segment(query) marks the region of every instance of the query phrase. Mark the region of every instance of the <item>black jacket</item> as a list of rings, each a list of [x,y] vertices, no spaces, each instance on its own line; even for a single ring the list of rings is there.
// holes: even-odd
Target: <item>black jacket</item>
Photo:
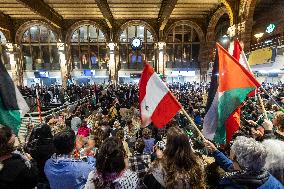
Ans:
[[[30,189],[34,188],[37,184],[37,177],[38,175],[36,166],[35,166],[31,163],[30,169],[29,167],[25,161],[20,155],[16,154],[12,154],[12,157],[9,158],[0,163],[4,164],[3,165],[2,169],[0,171],[0,188],[3,189]]]

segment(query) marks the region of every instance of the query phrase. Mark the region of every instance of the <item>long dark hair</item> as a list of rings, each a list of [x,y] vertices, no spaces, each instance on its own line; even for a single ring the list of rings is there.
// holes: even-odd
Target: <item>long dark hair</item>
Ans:
[[[166,178],[165,182],[166,184],[166,188],[175,188],[180,179],[184,179],[190,186],[190,188],[205,189],[205,175],[201,159],[194,153],[190,144],[188,136],[178,127],[171,127],[167,133],[167,141],[166,148],[164,152],[164,156],[162,160],[162,165],[166,172]]]
[[[8,143],[11,138],[13,133],[12,134],[12,130],[8,127],[4,126],[0,124],[0,156],[7,155],[14,151],[14,147],[12,146],[15,144],[12,144]]]
[[[119,139],[114,137],[110,137],[105,140],[102,144],[98,152],[97,157],[97,167],[96,165],[97,170],[103,177],[108,173],[118,173],[125,169],[125,165],[126,166],[124,161],[125,157],[125,151],[122,143]]]

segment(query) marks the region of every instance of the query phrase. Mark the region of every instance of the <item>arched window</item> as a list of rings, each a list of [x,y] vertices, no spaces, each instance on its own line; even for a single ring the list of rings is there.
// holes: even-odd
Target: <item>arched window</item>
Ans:
[[[166,66],[168,68],[197,68],[199,64],[198,63],[198,58],[200,50],[200,40],[198,36],[197,32],[192,26],[185,24],[178,24],[173,27],[167,34],[167,44],[166,46],[167,50],[166,57],[167,55]]]
[[[58,37],[55,33],[45,26],[40,24],[38,25],[34,25],[28,28],[23,34],[21,40],[21,50],[23,58],[24,66],[24,70],[60,70],[59,57],[58,51],[57,47]]]
[[[153,34],[150,31],[146,26],[137,24],[138,25],[130,25],[123,30],[120,34],[119,39],[119,60],[121,67],[121,69],[132,69],[141,70],[143,67],[143,60],[147,59],[148,62],[154,66],[155,64],[154,38]],[[131,42],[134,38],[138,38],[142,41],[142,45],[141,48],[137,49],[131,46]]]
[[[87,25],[82,25],[78,28],[73,31],[71,38],[71,49],[72,63],[73,69],[106,69],[107,67],[108,55],[107,57],[106,39],[104,33],[94,25],[89,25],[85,24]]]
[[[229,16],[226,14],[224,14],[218,21],[218,22],[215,29],[215,41],[218,41],[219,43],[223,43],[224,37],[225,36],[227,35],[228,28],[230,27],[230,23]]]

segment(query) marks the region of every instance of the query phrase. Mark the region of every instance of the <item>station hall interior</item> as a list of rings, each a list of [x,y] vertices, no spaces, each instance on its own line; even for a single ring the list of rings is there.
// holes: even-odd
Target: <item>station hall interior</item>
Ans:
[[[66,85],[68,82],[78,84],[106,83],[111,80],[120,83],[138,83],[144,62],[151,64],[157,73],[166,79],[170,83],[176,82],[209,81],[216,52],[215,44],[218,42],[230,50],[234,40],[238,39],[242,45],[249,63],[259,81],[276,82],[283,80],[284,50],[282,46],[284,33],[284,16],[283,12],[284,2],[280,0],[147,0],[140,1],[126,0],[0,0],[0,39],[1,47],[0,54],[6,68],[17,86],[47,85]]]

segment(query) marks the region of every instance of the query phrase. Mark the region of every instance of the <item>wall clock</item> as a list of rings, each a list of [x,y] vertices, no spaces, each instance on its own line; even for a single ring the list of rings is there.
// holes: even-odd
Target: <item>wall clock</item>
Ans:
[[[133,50],[137,50],[142,48],[142,40],[139,38],[135,37],[131,39],[133,40],[130,41],[130,44]]]

